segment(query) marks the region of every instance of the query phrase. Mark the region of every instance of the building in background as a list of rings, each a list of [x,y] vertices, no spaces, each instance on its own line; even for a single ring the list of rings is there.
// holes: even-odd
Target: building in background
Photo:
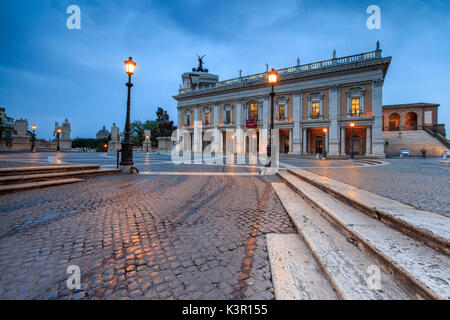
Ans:
[[[107,130],[105,125],[103,125],[102,129],[98,131],[96,135],[96,139],[108,139],[110,134],[111,133]]]
[[[446,137],[445,124],[438,124],[438,109],[440,105],[420,102],[416,103],[389,105],[383,106],[383,137],[386,143],[386,155],[398,155],[401,149],[406,149],[410,150],[412,155],[422,155],[422,150],[424,150],[428,156],[441,156],[445,150],[450,149],[450,144]]]

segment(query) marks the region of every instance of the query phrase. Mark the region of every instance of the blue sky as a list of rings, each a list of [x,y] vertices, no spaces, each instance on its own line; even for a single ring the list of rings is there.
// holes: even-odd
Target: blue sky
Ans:
[[[132,120],[155,119],[155,110],[160,106],[167,109],[172,120],[176,121],[176,103],[172,96],[176,94],[181,82],[180,74],[196,66],[196,54],[206,54],[205,63],[209,70],[224,79],[236,77],[240,68],[246,74],[264,72],[266,62],[272,67],[281,68],[295,65],[298,56],[303,64],[330,58],[335,48],[339,57],[374,50],[376,41],[380,40],[384,56],[392,56],[393,60],[385,82],[383,102],[387,104],[418,102],[441,103],[439,119],[450,131],[450,95],[448,76],[450,68],[450,1],[392,1],[283,1],[186,0],[182,1],[106,0],[71,1],[61,0],[17,0],[0,2],[0,106],[7,108],[7,114],[15,118],[26,118],[38,126],[38,138],[50,138],[55,121],[61,122],[67,117],[72,125],[72,137],[93,137],[104,124],[109,129],[114,121],[122,130],[125,117],[126,90],[123,61],[131,55],[138,64],[133,80],[132,101]],[[381,30],[370,30],[366,27],[367,7],[373,3],[381,7]],[[81,30],[66,29],[67,7],[74,4],[81,7]]]

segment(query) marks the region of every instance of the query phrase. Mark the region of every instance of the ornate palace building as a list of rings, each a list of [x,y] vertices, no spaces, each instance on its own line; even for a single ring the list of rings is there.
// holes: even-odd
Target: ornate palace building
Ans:
[[[385,147],[382,135],[383,119],[382,93],[384,80],[392,58],[383,56],[378,42],[376,50],[347,57],[336,57],[336,52],[330,60],[301,65],[299,59],[296,66],[278,70],[279,80],[275,87],[274,116],[274,127],[279,130],[279,144],[281,153],[303,154],[314,154],[320,152],[324,146],[330,156],[343,156],[349,154],[351,133],[353,132],[354,154],[385,157]],[[195,132],[200,128],[193,123],[201,123],[202,130],[213,128],[220,130],[225,140],[226,130],[253,128],[256,132],[258,150],[264,152],[267,138],[266,130],[269,126],[270,94],[271,88],[267,81],[267,72],[220,81],[218,76],[210,73],[202,65],[203,60],[199,57],[199,67],[182,75],[182,85],[177,95],[178,127],[189,130],[192,139],[201,144],[203,139]],[[248,141],[242,136],[235,136],[236,150],[249,150],[245,147]],[[349,126],[354,122],[354,128]]]

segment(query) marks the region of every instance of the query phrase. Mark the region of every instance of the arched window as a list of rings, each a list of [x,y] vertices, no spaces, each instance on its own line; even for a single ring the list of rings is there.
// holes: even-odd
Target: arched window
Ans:
[[[414,112],[410,112],[406,114],[405,121],[405,130],[417,130],[417,114]]]
[[[397,113],[391,113],[389,117],[389,131],[399,131],[400,129],[400,115]]]

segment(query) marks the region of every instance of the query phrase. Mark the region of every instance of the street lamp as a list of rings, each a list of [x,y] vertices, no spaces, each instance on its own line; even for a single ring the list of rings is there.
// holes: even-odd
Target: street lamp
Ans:
[[[130,92],[133,85],[131,82],[131,77],[134,73],[136,65],[136,63],[132,61],[132,57],[129,57],[130,60],[124,61],[125,66],[125,70],[128,75],[128,81],[125,85],[128,87],[127,108],[125,130],[124,135],[124,139],[121,144],[121,150],[122,156],[120,164],[121,168],[123,172],[129,172],[134,163],[133,162],[133,144],[130,138]]]
[[[353,139],[355,123],[353,122],[350,123],[351,131],[351,135],[350,152],[349,157],[352,161],[354,158],[354,154],[353,143]]]
[[[146,152],[148,153],[149,152],[148,149],[149,142],[150,136],[147,135],[146,138]]]
[[[327,132],[328,132],[327,128],[325,128],[323,129],[324,135],[324,139],[322,151],[322,159],[326,160],[326,153],[327,137]]]
[[[32,131],[33,129],[32,136],[32,141],[31,152],[34,152],[35,146],[35,131],[37,127],[35,126],[37,125],[32,125]]]
[[[60,150],[60,135],[62,131],[61,128],[58,128],[57,131],[57,152],[61,151]]]
[[[266,164],[266,167],[270,167],[272,162],[272,134],[274,127],[274,98],[275,94],[274,89],[275,84],[277,84],[278,80],[278,74],[272,67],[272,69],[268,74],[268,81],[270,85],[271,83],[271,92],[270,94],[271,98],[270,117],[269,138],[268,144],[267,147],[267,156],[270,157],[270,161]]]

